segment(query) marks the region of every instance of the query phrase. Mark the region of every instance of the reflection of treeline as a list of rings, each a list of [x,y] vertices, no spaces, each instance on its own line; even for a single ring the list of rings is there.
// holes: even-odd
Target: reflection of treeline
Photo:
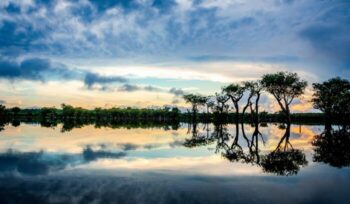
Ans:
[[[231,162],[236,162],[245,163],[260,167],[262,168],[263,172],[284,176],[294,175],[298,173],[300,169],[308,164],[305,154],[301,150],[294,148],[290,140],[291,134],[291,125],[289,124],[285,127],[285,131],[277,145],[272,151],[268,150],[262,151],[260,146],[265,146],[266,140],[259,130],[260,124],[250,124],[254,126],[254,130],[251,134],[247,134],[245,130],[245,125],[236,123],[233,129],[230,129],[228,125],[224,124],[216,124],[211,129],[206,123],[203,128],[198,128],[198,124],[191,124],[188,131],[192,133],[192,138],[187,138],[183,144],[186,148],[194,148],[202,146],[210,146],[212,147],[207,149],[215,149],[215,153],[219,153],[226,159]]]
[[[141,129],[156,128],[160,128],[166,130],[176,130],[180,127],[180,123],[171,121],[161,122],[150,121],[140,120],[133,121],[119,120],[111,120],[79,119],[67,119],[63,120],[59,119],[44,119],[32,117],[28,118],[29,117],[22,117],[18,118],[5,120],[0,120],[0,132],[6,124],[10,124],[15,127],[19,126],[22,122],[30,124],[39,124],[43,127],[53,128],[59,126],[61,127],[61,131],[64,132],[70,131],[76,128],[82,128],[85,126],[93,126],[96,128],[102,128],[106,127],[114,129],[127,128],[125,129],[143,128]]]

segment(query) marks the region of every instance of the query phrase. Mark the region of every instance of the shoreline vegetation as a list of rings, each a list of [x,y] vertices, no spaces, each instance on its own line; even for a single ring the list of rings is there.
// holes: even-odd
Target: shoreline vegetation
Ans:
[[[80,121],[113,122],[142,122],[165,123],[181,122],[192,123],[192,112],[181,112],[176,108],[163,108],[155,109],[141,108],[111,108],[107,109],[97,108],[92,110],[69,106],[69,111],[64,109],[52,108],[20,109],[5,109],[5,113],[1,115],[1,120],[7,120],[11,121],[16,120],[25,122],[36,121],[34,122],[47,121],[54,121],[58,122],[67,121]],[[239,122],[249,123],[253,122],[250,114],[248,112],[244,114],[240,113],[237,118],[237,113],[223,113],[219,115],[215,113],[196,113],[196,122],[201,123],[214,123],[218,122],[223,123],[235,123],[238,117]],[[291,113],[291,123],[323,124],[325,115],[322,113]],[[284,115],[281,113],[275,113],[261,112],[259,115],[259,122],[284,122]]]
[[[10,108],[0,105],[0,119],[2,124],[8,123],[29,122],[39,122],[44,124],[67,123],[73,123],[84,124],[88,123],[113,124],[135,124],[139,123],[146,124],[150,123],[167,124],[178,124],[182,122],[193,123],[237,123],[248,123],[255,124],[272,122],[276,123],[319,124],[325,124],[326,128],[330,129],[332,124],[336,124],[349,129],[350,113],[350,81],[337,77],[322,83],[317,83],[313,84],[314,94],[312,100],[315,109],[321,110],[321,113],[291,113],[290,106],[294,100],[302,95],[307,85],[306,81],[300,79],[296,73],[284,72],[276,72],[278,73],[264,75],[261,80],[244,82],[237,84],[233,83],[223,87],[220,93],[217,93],[213,96],[204,96],[196,94],[184,94],[183,99],[192,106],[186,112],[182,112],[176,107],[165,107],[157,109],[135,108],[107,108],[109,109],[97,108],[91,110],[64,104],[60,108],[46,107],[35,109],[21,109],[17,107]],[[259,112],[259,104],[261,93],[270,94],[274,97],[280,107],[280,111],[275,113]]]

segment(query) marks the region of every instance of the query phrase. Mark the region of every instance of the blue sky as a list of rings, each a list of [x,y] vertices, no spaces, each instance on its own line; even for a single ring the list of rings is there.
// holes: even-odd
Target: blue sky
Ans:
[[[181,99],[181,94],[187,92],[196,92],[204,94],[214,94],[226,83],[257,79],[263,74],[278,71],[289,71],[296,72],[311,83],[322,81],[335,76],[350,77],[350,1],[282,0],[258,0],[254,1],[232,0],[122,0],[113,1],[101,0],[83,0],[75,1],[61,0],[53,1],[31,0],[1,0],[0,8],[0,99],[8,106],[30,107],[34,104],[40,106],[58,106],[63,102],[90,108],[97,106],[161,106],[167,104],[185,105]]]

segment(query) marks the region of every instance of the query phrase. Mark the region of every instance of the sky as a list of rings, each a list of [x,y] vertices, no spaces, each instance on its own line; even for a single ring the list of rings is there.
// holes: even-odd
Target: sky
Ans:
[[[281,71],[297,72],[301,78],[310,82],[305,94],[293,103],[292,110],[300,112],[313,110],[309,101],[312,94],[311,83],[320,82],[336,76],[350,79],[350,0],[305,0],[301,1],[291,0],[117,0],[57,0],[53,1],[33,0],[0,0],[0,103],[10,107],[16,106],[25,107],[59,106],[64,103],[87,108],[120,106],[153,107],[168,105],[186,106],[182,98],[183,93],[195,93],[210,95],[220,91],[221,87],[229,83],[260,79],[263,74]],[[265,93],[262,102],[266,109],[273,109],[277,107],[269,95]]]

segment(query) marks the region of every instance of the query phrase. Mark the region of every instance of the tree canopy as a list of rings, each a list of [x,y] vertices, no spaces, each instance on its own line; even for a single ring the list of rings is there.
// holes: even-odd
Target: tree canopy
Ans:
[[[263,75],[261,82],[266,91],[272,94],[277,101],[283,112],[284,112],[288,117],[290,113],[289,106],[295,98],[303,94],[305,89],[307,85],[306,81],[300,79],[297,73],[285,72],[278,72],[273,74],[267,74]]]
[[[331,128],[329,119],[331,121],[336,114],[344,123],[349,122],[350,109],[349,103],[350,101],[350,82],[345,79],[341,79],[340,77],[336,77],[322,83],[313,83],[314,92],[312,100],[314,108],[318,109],[325,113],[326,117],[326,126],[328,123],[328,128]]]
[[[232,83],[222,88],[222,91],[228,95],[234,103],[239,101],[243,96],[245,89],[245,87],[238,84]]]

